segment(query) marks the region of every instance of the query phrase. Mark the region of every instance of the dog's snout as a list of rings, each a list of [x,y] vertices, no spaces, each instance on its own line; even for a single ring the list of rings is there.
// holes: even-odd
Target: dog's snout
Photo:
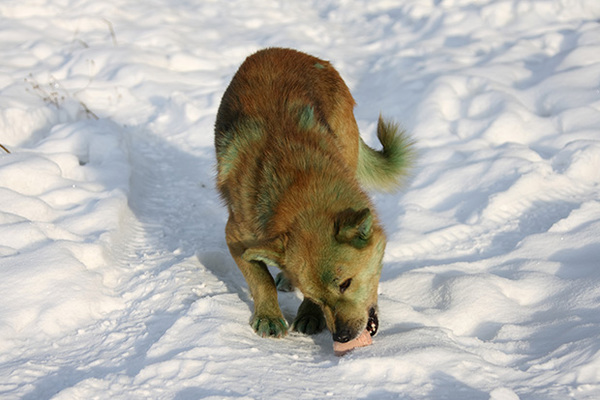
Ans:
[[[350,329],[346,328],[342,329],[340,329],[336,331],[333,335],[333,340],[337,342],[344,343],[345,343],[351,340],[352,338],[351,334]]]
[[[352,325],[347,322],[349,321],[342,319],[338,316],[335,322],[335,332],[332,333],[333,340],[341,343],[345,343],[355,338],[357,334],[356,330],[352,329]]]

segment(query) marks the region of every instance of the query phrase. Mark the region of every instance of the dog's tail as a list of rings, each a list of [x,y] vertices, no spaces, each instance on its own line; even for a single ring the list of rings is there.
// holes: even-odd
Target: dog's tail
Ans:
[[[378,121],[377,134],[379,140],[383,146],[383,150],[377,151],[368,146],[361,137],[359,147],[359,154],[357,170],[357,177],[359,181],[365,188],[383,191],[392,192],[400,188],[408,176],[409,170],[415,159],[416,153],[414,146],[414,142],[405,131],[400,128],[398,124],[385,120],[380,116]]]

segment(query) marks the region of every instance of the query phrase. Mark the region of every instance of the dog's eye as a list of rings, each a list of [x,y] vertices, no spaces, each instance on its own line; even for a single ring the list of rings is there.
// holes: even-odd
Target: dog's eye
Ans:
[[[348,288],[351,284],[352,282],[352,278],[345,280],[339,287],[341,293],[344,293]]]

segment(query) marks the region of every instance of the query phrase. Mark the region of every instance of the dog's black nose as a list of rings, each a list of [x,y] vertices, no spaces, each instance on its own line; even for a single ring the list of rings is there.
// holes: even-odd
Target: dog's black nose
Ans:
[[[346,343],[352,339],[351,335],[350,330],[346,328],[347,329],[342,329],[337,331],[332,335],[334,341],[342,343]]]

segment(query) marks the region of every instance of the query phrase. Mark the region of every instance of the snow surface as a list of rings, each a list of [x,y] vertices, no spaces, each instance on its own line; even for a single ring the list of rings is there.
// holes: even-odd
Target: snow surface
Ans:
[[[0,152],[0,399],[493,399],[600,399],[600,3],[596,0],[473,0],[171,1],[3,0],[0,4],[0,141],[11,153]],[[372,346],[335,358],[329,333],[308,337],[293,333],[281,340],[260,339],[248,325],[252,306],[245,282],[228,253],[224,240],[226,213],[214,189],[213,123],[220,98],[235,70],[248,54],[268,46],[293,47],[332,61],[348,83],[357,101],[356,116],[366,142],[376,145],[375,124],[380,112],[399,121],[417,138],[420,157],[409,188],[395,195],[373,194],[390,239],[380,286],[380,331]],[[279,297],[286,317],[292,319],[301,296],[294,292]]]

